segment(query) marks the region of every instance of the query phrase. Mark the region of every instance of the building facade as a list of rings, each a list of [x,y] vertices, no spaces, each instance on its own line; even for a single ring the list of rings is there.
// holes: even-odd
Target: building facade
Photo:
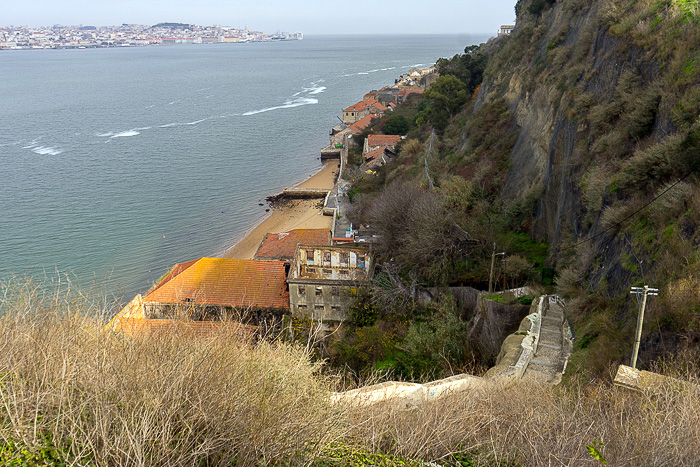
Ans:
[[[360,288],[368,286],[373,272],[373,262],[369,247],[364,245],[354,244],[350,245],[323,246],[313,245],[298,245],[287,281],[289,286],[290,310],[294,316],[321,321],[341,321],[347,318],[350,306]]]

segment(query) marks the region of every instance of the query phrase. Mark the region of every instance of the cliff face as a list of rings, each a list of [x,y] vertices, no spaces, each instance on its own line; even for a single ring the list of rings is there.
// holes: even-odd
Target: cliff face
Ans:
[[[528,230],[536,239],[550,243],[550,263],[562,272],[559,284],[571,290],[574,300],[596,292],[607,300],[598,308],[609,308],[616,298],[621,299],[611,318],[620,332],[628,332],[637,309],[621,300],[630,286],[653,281],[667,291],[652,317],[660,323],[656,335],[646,335],[649,355],[658,351],[654,344],[664,332],[664,307],[673,306],[680,279],[689,281],[692,299],[688,307],[700,305],[700,261],[697,254],[700,208],[694,201],[700,193],[696,178],[700,149],[698,134],[700,107],[700,40],[697,9],[683,7],[689,2],[670,0],[636,2],[629,0],[559,0],[540,11],[531,6],[538,0],[519,0],[517,27],[511,36],[497,39],[487,46],[490,61],[471,116],[489,112],[497,102],[506,101],[517,137],[508,157],[508,168],[498,197],[506,205],[512,200],[532,199]],[[460,147],[470,149],[473,136],[466,128]],[[681,326],[692,342],[698,341],[694,330]],[[591,328],[588,321],[581,317],[579,331]],[[596,311],[581,305],[582,317]],[[670,259],[681,256],[683,263]]]

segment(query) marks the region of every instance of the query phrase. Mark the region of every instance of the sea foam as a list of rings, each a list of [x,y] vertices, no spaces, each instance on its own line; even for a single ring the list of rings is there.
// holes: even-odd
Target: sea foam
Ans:
[[[53,156],[61,154],[63,151],[59,149],[54,147],[44,146],[37,146],[32,149],[33,152],[40,155],[51,155]]]
[[[241,115],[245,116],[249,116],[271,111],[275,110],[292,108],[301,106],[308,105],[318,104],[318,99],[310,98],[302,98],[288,101],[283,104],[279,106],[276,106],[263,109],[246,112]]]

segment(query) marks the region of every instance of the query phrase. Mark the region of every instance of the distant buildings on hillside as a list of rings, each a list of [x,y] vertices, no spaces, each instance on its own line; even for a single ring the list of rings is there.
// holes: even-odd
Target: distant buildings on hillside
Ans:
[[[0,27],[0,49],[14,50],[23,49],[63,49],[140,46],[178,44],[198,44],[252,42],[291,40],[302,40],[303,33],[282,33],[268,34],[258,31],[252,31],[247,28],[239,29],[226,26],[203,26],[174,23],[161,23],[153,26],[130,24],[123,24],[119,26],[66,26],[56,25],[44,28],[14,27]]]

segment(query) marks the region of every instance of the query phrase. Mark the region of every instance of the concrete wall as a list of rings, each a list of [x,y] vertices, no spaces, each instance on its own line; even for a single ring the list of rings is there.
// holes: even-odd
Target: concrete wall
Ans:
[[[313,320],[334,321],[341,321],[346,319],[349,308],[356,296],[358,288],[358,284],[350,284],[330,283],[326,281],[289,281],[291,313],[297,316],[305,316]]]

